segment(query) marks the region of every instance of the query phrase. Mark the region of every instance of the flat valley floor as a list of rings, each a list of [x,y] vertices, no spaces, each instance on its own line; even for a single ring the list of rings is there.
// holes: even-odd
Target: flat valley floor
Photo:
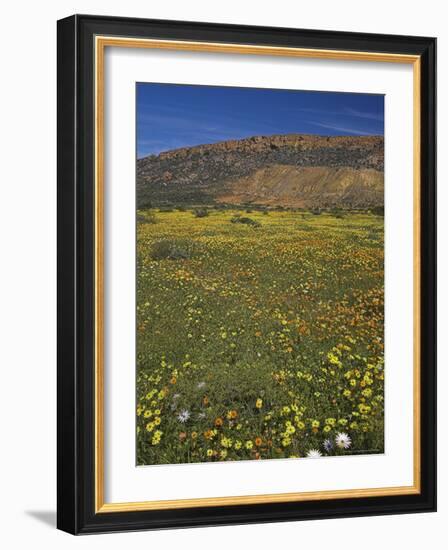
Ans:
[[[194,211],[184,208],[170,211],[142,210],[138,211],[137,238],[137,465],[189,463],[212,461],[312,457],[384,452],[384,264],[384,218],[370,213],[315,214],[311,212],[223,210]]]

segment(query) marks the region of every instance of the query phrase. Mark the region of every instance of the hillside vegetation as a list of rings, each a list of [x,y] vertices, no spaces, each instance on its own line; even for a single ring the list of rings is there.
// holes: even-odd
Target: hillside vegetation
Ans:
[[[262,136],[179,149],[147,157],[137,161],[137,193],[139,207],[175,205],[220,205],[225,204],[274,205],[287,207],[323,208],[334,207],[346,209],[380,207],[384,205],[384,149],[383,138],[379,136],[337,136],[292,135]]]

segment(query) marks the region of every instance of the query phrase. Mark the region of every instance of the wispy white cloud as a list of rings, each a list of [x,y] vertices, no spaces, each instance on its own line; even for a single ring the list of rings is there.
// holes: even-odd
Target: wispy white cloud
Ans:
[[[291,111],[314,115],[329,116],[340,116],[345,118],[349,117],[356,118],[360,118],[378,121],[380,122],[383,121],[383,114],[379,112],[377,113],[359,110],[351,108],[345,107],[338,110],[334,109],[325,109],[302,107],[294,109],[288,109]]]
[[[375,133],[361,130],[356,128],[351,128],[334,124],[327,124],[316,122],[309,121],[310,123],[316,126],[339,132],[342,132],[354,135],[358,135],[362,136],[363,135],[367,136],[372,135],[376,135]]]
[[[347,115],[352,116],[358,118],[363,118],[371,120],[382,121],[384,117],[382,113],[374,113],[365,111],[361,111],[350,108],[345,108],[344,110]]]

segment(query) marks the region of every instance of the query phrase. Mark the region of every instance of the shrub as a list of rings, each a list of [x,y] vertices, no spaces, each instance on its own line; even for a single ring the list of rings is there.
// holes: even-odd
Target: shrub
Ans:
[[[338,219],[342,219],[345,217],[345,213],[342,209],[335,207],[334,207],[329,210],[329,213],[333,216]]]
[[[341,210],[336,208],[332,208],[329,213],[333,216],[338,219],[343,219],[344,217],[344,212]]]
[[[384,206],[376,206],[371,209],[371,212],[375,215],[380,216],[384,216]]]
[[[207,217],[209,214],[208,210],[204,208],[198,208],[193,211],[196,218],[200,218]]]
[[[178,243],[168,240],[162,240],[156,242],[152,245],[150,254],[152,259],[155,260],[169,259],[171,260],[188,259],[191,257],[191,253],[187,250],[178,245]]]
[[[251,226],[255,228],[261,227],[261,223],[248,217],[235,216],[230,219],[231,223],[239,223]]]
[[[149,212],[144,215],[142,214],[138,214],[137,217],[137,223],[141,224],[145,224],[150,223],[148,224],[153,224],[157,223],[157,219],[154,213],[153,212]]]

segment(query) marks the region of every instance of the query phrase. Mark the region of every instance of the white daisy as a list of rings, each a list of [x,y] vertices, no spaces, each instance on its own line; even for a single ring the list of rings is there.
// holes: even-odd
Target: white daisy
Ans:
[[[200,389],[201,389],[205,387],[206,383],[202,381],[203,382],[199,382],[197,385],[197,388]]]
[[[342,433],[338,433],[335,439],[336,445],[341,449],[347,449],[351,447],[352,441],[348,434],[341,432]]]
[[[182,423],[185,423],[189,419],[191,415],[189,411],[185,409],[184,409],[177,415],[177,419]]]
[[[309,458],[318,458],[322,457],[322,456],[321,452],[315,449],[310,449],[307,453],[306,457],[307,456]]]
[[[334,447],[333,442],[331,439],[325,439],[323,443],[323,447],[326,452],[330,452],[333,448]]]

